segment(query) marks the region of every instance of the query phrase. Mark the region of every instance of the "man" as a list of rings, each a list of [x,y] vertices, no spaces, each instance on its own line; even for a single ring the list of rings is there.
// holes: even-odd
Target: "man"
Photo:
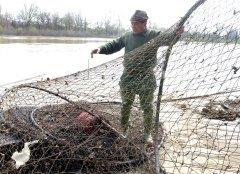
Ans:
[[[129,121],[131,109],[136,94],[139,94],[141,109],[143,110],[144,122],[144,142],[150,145],[154,143],[151,135],[153,120],[153,106],[154,92],[156,88],[156,81],[155,76],[153,70],[156,65],[157,59],[157,49],[152,52],[154,53],[137,56],[138,54],[132,58],[127,54],[136,48],[137,48],[148,42],[157,36],[162,33],[156,31],[147,29],[147,24],[148,16],[146,12],[141,10],[136,10],[130,20],[131,22],[132,32],[127,33],[115,40],[104,45],[99,48],[93,49],[91,53],[93,58],[93,54],[111,54],[116,52],[120,50],[125,47],[125,52],[123,64],[124,66],[124,70],[119,84],[122,101],[121,116],[121,124],[123,131],[124,135],[127,136],[129,127]],[[174,37],[179,37],[183,32],[183,28],[182,28],[166,35],[164,35],[164,39],[161,44],[162,46],[169,45]]]

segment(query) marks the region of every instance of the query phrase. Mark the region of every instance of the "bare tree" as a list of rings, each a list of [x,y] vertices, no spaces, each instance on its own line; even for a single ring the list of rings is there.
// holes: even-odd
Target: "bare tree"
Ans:
[[[75,26],[73,27],[77,30],[81,30],[79,31],[83,30],[84,26],[84,21],[80,13],[75,15],[74,16],[74,24]]]
[[[24,7],[19,12],[16,17],[8,13],[2,14],[2,9],[0,4],[0,32],[15,33],[15,31],[22,31],[23,34],[57,34],[55,35],[67,33],[70,36],[72,30],[72,35],[80,34],[73,31],[77,31],[81,32],[81,35],[92,35],[90,34],[96,35],[96,34],[109,36],[114,35],[118,35],[124,31],[120,19],[113,22],[112,18],[106,16],[102,21],[98,21],[95,26],[90,25],[86,18],[82,17],[81,13],[67,13],[61,18],[57,13],[53,14],[39,10],[37,6],[33,4],[29,5],[24,4]],[[49,31],[45,33],[43,31],[49,29],[55,31]],[[67,32],[63,31],[58,33],[59,30],[67,30]],[[40,33],[39,30],[43,30]]]
[[[120,24],[118,24],[112,23],[112,22],[111,18],[107,18],[103,21],[103,25],[104,27],[105,33],[108,37],[110,35],[114,35],[118,34],[118,32]]]
[[[103,23],[101,20],[99,23],[99,21],[95,23],[95,27],[94,28],[97,33],[102,33],[104,30]]]
[[[6,12],[3,16],[2,14],[2,19],[3,25],[2,26],[7,29],[9,29],[12,23],[13,18],[11,14]]]
[[[108,35],[109,35],[109,33],[111,29],[111,20],[112,19],[108,18],[104,20],[104,24],[105,34]]]
[[[37,23],[39,27],[39,29],[45,29],[50,28],[51,24],[51,17],[50,13],[44,12],[40,12],[37,16]]]
[[[2,14],[2,9],[0,5],[0,26],[3,28],[8,29],[11,25],[12,19],[13,19],[11,14],[10,14],[6,12],[4,13],[6,14]]]
[[[84,31],[87,31],[89,23],[87,21],[85,17],[83,27]]]
[[[65,29],[68,30],[72,30],[74,26],[74,15],[70,13],[69,13],[65,14],[65,16],[63,17],[63,21],[62,22],[64,26]]]
[[[117,29],[116,27],[117,33],[117,35],[119,35],[123,33],[124,31],[120,17],[118,15],[117,25]]]
[[[24,6],[24,7],[20,12],[18,16],[18,19],[26,25],[26,27],[29,27],[34,20],[36,20],[39,9],[36,5],[32,4],[28,7],[25,3]]]
[[[51,20],[52,28],[53,30],[57,30],[62,29],[61,22],[62,20],[56,12],[55,14],[51,15]]]
[[[1,11],[2,13],[2,8],[0,4],[0,27],[3,26],[2,22],[3,24],[3,19],[2,15]]]

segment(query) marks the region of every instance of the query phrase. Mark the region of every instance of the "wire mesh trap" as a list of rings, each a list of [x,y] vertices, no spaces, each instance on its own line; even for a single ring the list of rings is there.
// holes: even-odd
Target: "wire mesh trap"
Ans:
[[[5,144],[1,144],[2,151],[6,151],[10,148],[12,149],[11,153],[16,150],[20,150],[23,146],[24,142],[30,142],[37,139],[42,141],[30,146],[31,152],[30,160],[24,166],[17,169],[17,171],[11,169],[4,169],[3,173],[27,173],[31,172],[40,173],[46,173],[50,171],[52,173],[72,173],[76,172],[91,173],[108,173],[111,171],[126,171],[142,164],[147,160],[146,154],[140,150],[140,147],[128,140],[119,136],[115,129],[102,123],[101,118],[96,118],[76,107],[70,104],[65,103],[65,104],[46,106],[37,109],[32,107],[15,108],[11,109],[4,113],[8,118],[8,122],[11,122],[11,126],[4,124],[2,129],[5,134]],[[8,166],[12,163],[11,155],[5,155],[4,159],[1,160]],[[17,117],[14,116],[17,112],[18,113]],[[15,127],[19,128],[17,130],[13,128]],[[21,111],[21,115],[19,115],[19,111]],[[14,135],[17,131],[18,135]],[[20,120],[16,119],[18,117]]]

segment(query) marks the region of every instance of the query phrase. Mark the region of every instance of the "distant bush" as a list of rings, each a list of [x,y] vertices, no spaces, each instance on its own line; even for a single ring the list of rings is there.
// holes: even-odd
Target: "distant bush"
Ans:
[[[0,34],[3,34],[3,28],[0,24]]]
[[[30,26],[29,29],[28,29],[31,34],[38,32],[37,31],[36,27],[32,26]]]
[[[21,28],[15,28],[14,31],[16,35],[22,35],[23,33],[23,29]]]

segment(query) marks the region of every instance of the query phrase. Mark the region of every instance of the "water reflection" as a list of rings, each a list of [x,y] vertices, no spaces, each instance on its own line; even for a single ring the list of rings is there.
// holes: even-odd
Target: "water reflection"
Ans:
[[[32,36],[0,36],[0,44],[18,43],[58,43],[75,44],[83,44],[93,42],[105,42],[111,40],[110,38],[89,38],[71,37],[58,37]]]

